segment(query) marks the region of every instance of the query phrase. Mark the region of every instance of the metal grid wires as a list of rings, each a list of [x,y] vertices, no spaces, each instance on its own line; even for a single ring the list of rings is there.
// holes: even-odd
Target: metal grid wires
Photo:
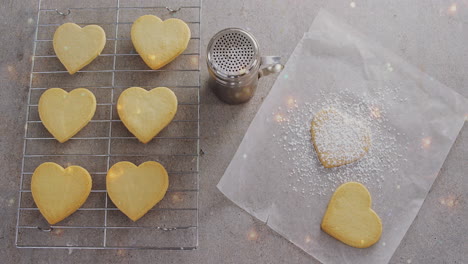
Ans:
[[[113,0],[95,1],[88,0],[74,1],[40,0],[34,42],[29,93],[27,104],[27,120],[25,131],[16,233],[16,246],[20,248],[130,249],[163,249],[178,250],[195,249],[198,244],[199,140],[200,68],[200,36],[201,0],[163,1],[154,6],[154,1]],[[150,160],[158,161],[167,168],[170,179],[170,185],[166,197],[137,222],[133,222],[117,209],[107,196],[105,179],[108,168],[119,161],[128,161],[138,164]],[[93,179],[93,189],[85,204],[78,211],[54,226],[50,226],[41,215],[33,201],[30,189],[31,176],[36,167],[46,161],[55,162],[63,166],[78,165],[88,169]],[[148,144],[142,144],[127,130],[119,119],[115,107],[116,101],[122,90],[132,86],[151,88],[162,86],[168,87],[176,93],[179,101],[178,111],[172,123]],[[161,70],[150,70],[134,50],[130,38],[130,29],[133,21],[140,16],[153,13],[163,19],[174,17],[187,21],[192,33],[192,37],[185,52]],[[95,116],[85,128],[64,144],[58,143],[43,126],[38,116],[37,105],[40,96],[47,88],[59,87],[68,91],[78,88],[87,88],[95,94],[98,103]],[[66,22],[73,22],[83,26],[89,24],[100,25],[106,31],[107,42],[102,54],[82,70],[73,75],[69,75],[56,57],[52,45],[52,38],[56,28]]]

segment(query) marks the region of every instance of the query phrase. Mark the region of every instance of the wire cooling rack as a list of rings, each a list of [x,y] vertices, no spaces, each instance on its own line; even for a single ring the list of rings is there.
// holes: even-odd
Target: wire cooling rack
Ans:
[[[155,0],[81,0],[39,0],[27,109],[15,243],[18,248],[128,249],[192,250],[197,248],[198,242],[199,141],[200,63],[201,0],[167,1],[158,1],[158,6],[154,6]],[[167,168],[170,179],[170,185],[166,197],[137,222],[133,222],[117,209],[108,198],[105,186],[105,177],[110,166],[124,160],[138,164],[150,160],[158,161]],[[38,210],[32,198],[30,187],[32,173],[39,164],[48,161],[55,162],[63,166],[80,165],[89,171],[93,179],[93,188],[85,204],[73,214],[56,225],[49,226]],[[115,107],[116,100],[122,91],[131,86],[150,88],[161,86],[169,87],[176,93],[179,102],[178,111],[172,123],[148,144],[143,144],[130,134],[118,118]],[[171,63],[159,70],[150,70],[134,50],[130,37],[130,29],[133,21],[140,16],[153,13],[163,19],[174,17],[187,21],[192,34],[187,50]],[[58,143],[44,128],[39,118],[37,104],[40,96],[47,88],[59,87],[68,91],[81,87],[87,88],[95,94],[98,103],[95,116],[85,128],[64,144]],[[102,54],[82,70],[73,75],[69,75],[56,57],[52,45],[53,35],[57,27],[66,22],[73,22],[83,26],[89,24],[100,25],[106,32],[107,42]]]

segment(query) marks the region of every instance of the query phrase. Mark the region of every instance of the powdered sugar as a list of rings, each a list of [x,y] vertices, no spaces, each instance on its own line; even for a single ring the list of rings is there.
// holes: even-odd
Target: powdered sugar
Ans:
[[[407,146],[404,139],[404,133],[397,132],[395,128],[389,125],[385,116],[387,112],[382,101],[405,100],[395,96],[399,88],[379,90],[378,95],[357,97],[347,90],[336,93],[322,94],[313,102],[302,101],[295,99],[293,104],[288,106],[286,111],[279,106],[277,113],[272,113],[281,128],[273,135],[277,144],[281,144],[287,155],[277,158],[279,163],[290,163],[292,169],[288,173],[290,189],[305,195],[321,195],[328,194],[341,184],[350,181],[359,181],[371,189],[381,189],[384,179],[382,175],[383,171],[398,171],[396,164],[403,159],[401,153]],[[363,144],[367,144],[360,137],[364,129],[369,129],[372,136],[371,146],[367,154],[357,161],[346,165],[333,168],[325,168],[320,162],[311,140],[311,122],[314,116],[322,109],[337,109],[343,116],[323,128],[323,133],[328,133],[325,147],[335,150],[342,147],[345,160],[361,154],[356,149],[363,149]],[[357,130],[348,128],[351,123],[357,126]],[[336,134],[329,133],[332,130],[337,130]],[[326,142],[319,142],[320,145]]]
[[[370,130],[360,121],[331,107],[328,107],[315,114],[312,123],[312,139],[320,161],[326,167],[335,167],[351,163],[359,159],[365,155],[369,149],[371,142]]]

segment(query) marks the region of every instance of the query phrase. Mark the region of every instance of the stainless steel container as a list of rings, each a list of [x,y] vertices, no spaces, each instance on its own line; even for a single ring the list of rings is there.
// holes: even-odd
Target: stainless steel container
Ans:
[[[255,92],[259,78],[269,74],[279,72],[283,69],[283,65],[279,63],[280,57],[275,56],[261,57],[260,54],[258,42],[250,32],[239,28],[228,28],[217,33],[210,41],[207,50],[207,63],[209,72],[211,76],[210,85],[216,95],[223,101],[230,104],[238,104],[246,102],[251,99]]]

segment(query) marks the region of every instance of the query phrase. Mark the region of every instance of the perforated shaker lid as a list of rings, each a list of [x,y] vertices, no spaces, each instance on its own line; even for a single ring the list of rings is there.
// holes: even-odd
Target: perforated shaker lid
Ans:
[[[207,49],[207,60],[208,66],[216,76],[225,79],[230,79],[239,78],[254,73],[258,70],[260,59],[258,43],[251,33],[239,28],[228,28],[217,33],[211,40]]]

